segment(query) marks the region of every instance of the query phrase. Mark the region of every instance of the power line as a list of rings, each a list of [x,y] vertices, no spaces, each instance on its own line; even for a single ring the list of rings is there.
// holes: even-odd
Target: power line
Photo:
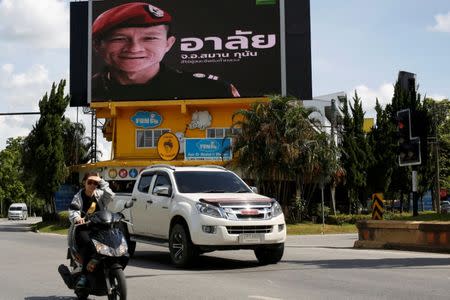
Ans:
[[[39,112],[14,112],[12,113],[0,113],[0,116],[15,115],[38,115],[41,113]]]

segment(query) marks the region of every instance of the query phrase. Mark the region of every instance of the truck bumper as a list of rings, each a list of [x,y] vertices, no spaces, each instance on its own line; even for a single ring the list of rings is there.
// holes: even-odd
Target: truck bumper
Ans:
[[[211,248],[217,247],[219,249],[223,246],[233,246],[229,248],[251,248],[254,246],[265,244],[277,244],[284,243],[286,236],[286,226],[283,214],[270,220],[255,220],[235,221],[215,218],[203,215],[197,215],[192,221],[190,231],[192,242],[196,245],[212,246]]]

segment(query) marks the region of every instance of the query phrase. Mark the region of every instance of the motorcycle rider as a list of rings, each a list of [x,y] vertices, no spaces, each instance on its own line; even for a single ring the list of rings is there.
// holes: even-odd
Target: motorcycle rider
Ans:
[[[69,218],[72,224],[85,224],[85,216],[81,215],[85,213],[88,215],[100,210],[106,209],[107,205],[112,201],[115,194],[109,187],[109,183],[100,177],[98,173],[93,172],[89,172],[84,175],[83,180],[84,187],[74,196],[69,209]],[[94,246],[89,236],[90,230],[85,226],[81,226],[77,228],[76,241],[83,263],[82,274],[76,285],[77,287],[85,287],[87,282],[86,273],[86,268],[91,254],[95,252]],[[72,207],[81,207],[81,210],[72,209]]]

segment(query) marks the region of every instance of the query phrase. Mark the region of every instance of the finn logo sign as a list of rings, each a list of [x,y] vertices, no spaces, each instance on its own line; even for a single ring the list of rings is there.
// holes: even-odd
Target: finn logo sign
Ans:
[[[137,111],[131,118],[132,122],[138,127],[147,128],[154,128],[160,126],[162,122],[162,117],[159,113],[155,112],[141,111]]]
[[[229,160],[232,158],[231,147],[231,138],[207,138],[203,139],[189,138],[185,138],[185,160]]]

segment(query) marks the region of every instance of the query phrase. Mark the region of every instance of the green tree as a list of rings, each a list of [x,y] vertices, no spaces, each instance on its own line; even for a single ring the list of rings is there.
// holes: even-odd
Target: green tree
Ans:
[[[450,188],[450,131],[450,103],[448,99],[440,101],[436,101],[430,98],[426,98],[424,101],[424,105],[428,110],[430,118],[430,136],[432,141],[431,144],[431,157],[429,166],[430,168],[431,177],[435,180],[439,170],[439,187],[446,189]],[[437,189],[434,196],[438,199]],[[437,163],[439,163],[439,168],[437,171]]]
[[[286,97],[272,96],[270,103],[256,103],[248,110],[241,110],[235,113],[233,117],[235,127],[241,128],[240,133],[235,136],[234,147],[234,165],[242,171],[246,177],[255,179],[257,186],[264,194],[274,196],[279,200],[284,207],[290,205],[293,200],[302,208],[307,208],[314,190],[318,183],[316,179],[326,167],[323,162],[324,154],[322,147],[328,147],[329,145],[320,130],[308,118],[312,111],[301,106],[299,101]],[[295,191],[291,190],[294,185]]]
[[[41,116],[25,140],[24,145],[24,167],[30,175],[36,192],[46,201],[47,206],[47,210],[50,214],[55,212],[55,207],[54,194],[65,180],[68,174],[68,170],[65,163],[63,126],[64,124],[64,113],[69,102],[69,97],[64,95],[65,80],[61,80],[57,87],[54,82],[49,96],[47,93],[40,101],[39,105]]]
[[[6,148],[0,152],[0,193],[1,209],[0,214],[4,216],[7,209],[11,203],[22,202],[28,199],[29,193],[28,193],[23,181],[23,176],[21,150],[21,145],[23,138],[19,137],[19,138],[8,138]]]
[[[88,163],[91,159],[92,143],[91,139],[85,135],[85,126],[81,123],[73,123],[68,119],[63,120],[63,134],[65,161],[66,166],[70,166],[80,164]]]
[[[393,195],[398,194],[403,207],[405,202],[405,198],[412,189],[411,176],[411,172],[413,168],[418,171],[418,195],[421,195],[431,187],[432,183],[432,177],[430,163],[430,153],[428,145],[428,137],[432,134],[430,124],[430,113],[425,103],[421,100],[421,95],[414,90],[407,91],[401,87],[398,80],[394,88],[394,94],[391,103],[386,106],[385,111],[389,115],[392,124],[397,124],[397,111],[405,109],[410,109],[411,113],[412,134],[419,137],[421,141],[421,152],[422,162],[420,166],[410,167],[400,167],[397,162],[393,170],[391,183],[388,192]]]
[[[341,159],[340,163],[344,169],[345,175],[344,186],[347,192],[349,213],[355,212],[360,203],[364,205],[367,199],[367,173],[373,159],[370,150],[366,135],[363,130],[364,118],[364,112],[362,108],[362,103],[356,91],[353,100],[353,106],[348,102],[347,98],[343,99],[341,110],[343,114],[343,132],[340,146],[341,152]]]
[[[376,124],[368,134],[368,142],[373,156],[373,160],[369,167],[367,185],[370,194],[387,191],[391,183],[392,174],[396,165],[398,164],[397,153],[396,125],[392,123],[389,114],[382,108],[377,99],[375,109],[377,114],[376,119]]]

